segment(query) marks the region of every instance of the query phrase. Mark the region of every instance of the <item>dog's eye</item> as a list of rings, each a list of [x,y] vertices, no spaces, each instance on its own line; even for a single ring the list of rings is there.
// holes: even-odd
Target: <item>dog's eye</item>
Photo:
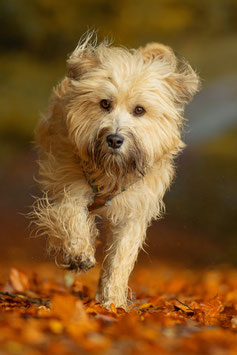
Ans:
[[[102,108],[105,110],[109,110],[111,108],[111,104],[109,100],[106,99],[102,99],[100,102],[101,109]]]
[[[133,115],[140,116],[144,115],[146,111],[145,110],[142,106],[136,106],[133,112],[135,114]]]

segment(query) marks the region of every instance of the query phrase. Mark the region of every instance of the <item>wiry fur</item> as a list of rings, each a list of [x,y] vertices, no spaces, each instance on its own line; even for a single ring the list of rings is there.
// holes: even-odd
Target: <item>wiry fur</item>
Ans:
[[[36,139],[40,157],[39,164],[39,181],[44,192],[43,198],[36,200],[34,212],[37,217],[36,223],[39,233],[47,233],[49,240],[49,247],[55,250],[60,262],[66,267],[86,270],[95,264],[95,241],[98,233],[95,223],[95,215],[103,218],[107,226],[107,241],[104,261],[97,294],[97,299],[107,306],[113,303],[118,307],[127,307],[128,279],[145,238],[146,230],[152,219],[159,217],[162,213],[164,193],[170,185],[174,173],[173,160],[184,146],[180,136],[183,120],[183,108],[198,89],[198,77],[185,61],[180,64],[171,49],[158,43],[149,44],[143,48],[132,50],[110,46],[106,41],[97,45],[90,33],[80,43],[68,60],[68,74],[54,91],[48,111],[41,119],[36,130]],[[100,186],[101,196],[115,191],[120,192],[123,186],[126,190],[114,197],[110,205],[90,212],[87,207],[93,202],[94,194],[86,176],[96,185]],[[124,142],[120,149],[110,150],[106,141],[107,134],[121,134],[124,138]],[[99,106],[102,99],[111,100],[112,107],[110,111],[105,111]],[[145,107],[146,113],[142,116],[136,117],[132,111],[137,105]]]

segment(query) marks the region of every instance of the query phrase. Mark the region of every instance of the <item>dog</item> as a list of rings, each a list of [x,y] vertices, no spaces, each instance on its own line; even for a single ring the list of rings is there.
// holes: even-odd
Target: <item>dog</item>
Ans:
[[[93,33],[89,33],[80,40],[78,45],[67,61],[67,75],[54,90],[49,107],[38,123],[35,134],[37,147],[39,154],[39,180],[44,196],[37,199],[34,206],[35,223],[39,234],[48,234],[48,248],[54,251],[57,264],[71,270],[86,271],[95,265],[96,239],[99,233],[96,222],[98,216],[103,220],[106,227],[106,242],[104,259],[96,296],[96,300],[109,308],[112,303],[117,307],[128,308],[128,280],[146,236],[146,231],[152,220],[160,217],[164,209],[163,196],[170,185],[174,174],[174,159],[185,146],[181,139],[184,106],[199,89],[199,77],[186,61],[177,58],[172,49],[159,43],[151,43],[137,49],[127,49],[123,47],[113,47],[107,40],[97,43]]]

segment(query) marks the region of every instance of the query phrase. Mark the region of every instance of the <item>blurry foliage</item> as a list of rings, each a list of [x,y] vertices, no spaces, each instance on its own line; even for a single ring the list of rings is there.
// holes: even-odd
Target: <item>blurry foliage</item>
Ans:
[[[219,42],[224,35],[232,36],[237,33],[237,0],[214,0],[208,1],[182,0],[151,0],[147,1],[139,0],[119,0],[111,2],[110,0],[73,0],[69,1],[45,0],[2,0],[0,4],[0,18],[1,22],[0,45],[1,82],[0,87],[1,106],[0,137],[2,145],[7,144],[9,128],[25,139],[31,136],[40,111],[47,107],[47,102],[52,86],[56,84],[65,73],[65,61],[68,54],[72,51],[81,35],[88,29],[99,29],[98,37],[102,39],[105,35],[114,39],[115,44],[121,43],[125,45],[134,47],[139,46],[149,41],[163,41],[181,52],[186,57],[191,59],[191,63],[206,74],[207,52],[213,53],[211,70],[219,74],[220,68],[212,69],[215,65],[215,57],[222,57],[225,61],[225,70],[232,67],[237,60],[237,49],[233,49],[233,53],[226,58],[224,45],[221,55],[219,44],[215,47],[214,52],[209,49],[213,38],[218,38]],[[200,43],[205,42],[208,37],[207,44],[202,46],[200,52]],[[234,47],[231,42],[227,44],[230,48]],[[22,139],[16,141],[16,147]]]
[[[79,35],[85,31],[88,26],[98,28],[107,33],[114,32],[124,44],[136,45],[147,39],[155,38],[158,36],[176,38],[183,35],[188,31],[189,35],[205,33],[205,35],[214,34],[218,35],[227,32],[237,31],[237,0],[212,0],[208,1],[202,0],[198,1],[194,0],[150,0],[146,2],[142,0],[124,0],[111,2],[110,0],[73,0],[69,1],[45,0],[23,1],[11,0],[5,1],[0,3],[1,23],[2,30],[0,36],[1,50],[28,49],[36,55],[54,57],[66,50],[70,51],[77,40]]]
[[[26,52],[22,52],[16,56],[12,53],[4,54],[0,57],[1,68],[0,101],[1,106],[0,133],[0,160],[4,158],[8,160],[8,155],[23,147],[32,140],[33,136],[34,127],[39,117],[41,112],[47,104],[47,100],[51,93],[52,86],[56,84],[59,79],[59,75],[64,69],[63,64],[60,68],[60,62],[45,64],[32,57]]]
[[[236,243],[236,211],[237,191],[236,187],[237,179],[237,127],[212,140],[207,142],[200,147],[187,151],[187,154],[180,158],[179,171],[176,182],[171,194],[166,196],[167,210],[172,212],[172,217],[178,221],[182,225],[200,232],[204,232],[217,243],[220,243],[232,262],[236,261],[237,246]]]

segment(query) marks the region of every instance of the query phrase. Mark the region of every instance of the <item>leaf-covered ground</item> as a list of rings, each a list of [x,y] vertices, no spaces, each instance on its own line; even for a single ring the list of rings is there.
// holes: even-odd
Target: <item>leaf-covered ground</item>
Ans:
[[[15,268],[1,267],[0,302],[0,354],[24,355],[57,354],[89,354],[94,353],[110,355],[115,354],[160,354],[164,355],[173,354],[183,355],[188,354],[212,355],[237,354],[237,270],[228,269],[222,270],[206,271],[181,269],[158,265],[152,262],[147,267],[137,265],[130,282],[131,290],[130,296],[132,300],[129,313],[112,305],[109,311],[94,301],[98,272],[97,268],[86,275],[76,275],[56,269],[53,264],[26,264],[21,269]]]

